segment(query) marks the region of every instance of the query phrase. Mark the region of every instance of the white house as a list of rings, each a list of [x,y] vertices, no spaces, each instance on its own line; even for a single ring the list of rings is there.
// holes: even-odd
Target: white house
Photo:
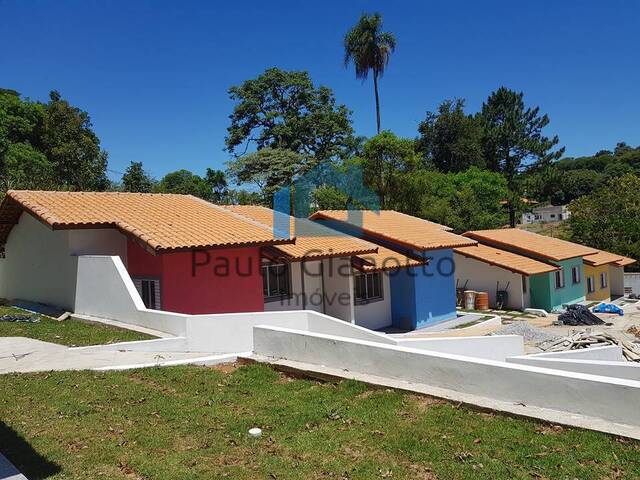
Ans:
[[[474,246],[455,248],[454,253],[456,282],[459,288],[487,292],[489,296],[489,305],[496,308],[497,290],[506,291],[508,297],[506,305],[501,308],[521,310],[530,307],[530,277],[555,271],[558,267],[537,260],[482,244]]]
[[[560,221],[568,219],[570,216],[570,212],[567,205],[560,206],[545,206],[533,208],[531,212],[527,212],[522,215],[521,223],[523,224],[542,223]]]

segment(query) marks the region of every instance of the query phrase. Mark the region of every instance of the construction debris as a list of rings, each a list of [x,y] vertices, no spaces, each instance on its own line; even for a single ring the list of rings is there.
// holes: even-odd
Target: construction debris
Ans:
[[[523,337],[525,342],[535,343],[549,341],[558,338],[558,337],[543,330],[530,325],[525,321],[517,321],[501,328],[491,335],[519,335]]]
[[[604,332],[578,332],[566,337],[541,343],[539,346],[544,352],[557,352],[612,345],[616,345],[622,348],[624,357],[629,361],[640,362],[640,347],[634,343],[623,340]]]
[[[626,331],[626,333],[630,334],[639,339],[640,339],[640,328],[637,326],[639,325],[631,325]]]
[[[559,315],[558,320],[562,325],[575,326],[581,326],[602,325],[606,323],[594,314],[584,305],[574,304],[576,305],[567,305],[565,311]]]
[[[40,318],[36,315],[24,314],[7,314],[0,316],[0,322],[5,322],[26,323],[36,323],[40,322]]]

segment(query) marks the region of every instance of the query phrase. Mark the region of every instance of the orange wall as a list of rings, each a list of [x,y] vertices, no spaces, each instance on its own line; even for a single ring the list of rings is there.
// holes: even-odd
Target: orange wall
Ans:
[[[155,277],[161,279],[161,309],[168,311],[192,314],[253,312],[264,310],[259,247],[228,249],[215,249],[195,253],[190,251],[153,256],[133,242],[129,241],[128,248],[128,271],[132,277]]]

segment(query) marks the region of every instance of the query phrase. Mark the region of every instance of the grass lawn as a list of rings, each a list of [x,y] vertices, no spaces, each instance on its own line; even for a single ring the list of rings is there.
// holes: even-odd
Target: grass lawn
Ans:
[[[618,439],[598,433],[551,426],[495,414],[481,413],[429,398],[383,389],[371,390],[359,382],[345,381],[335,384],[289,378],[265,366],[253,365],[239,368],[170,367],[121,372],[56,372],[44,374],[16,374],[0,376],[0,391],[12,393],[0,399],[0,443],[3,453],[23,470],[28,478],[81,479],[325,479],[565,479],[640,478],[640,443]],[[248,438],[247,429],[256,426],[263,428],[262,438]]]
[[[26,337],[59,344],[81,346],[150,339],[155,337],[134,331],[116,328],[105,325],[84,323],[76,320],[69,319],[59,322],[44,316],[40,316],[40,322],[36,323],[10,322],[0,322],[0,337]],[[11,314],[26,314],[30,313],[23,310],[5,306],[0,306],[0,315]]]

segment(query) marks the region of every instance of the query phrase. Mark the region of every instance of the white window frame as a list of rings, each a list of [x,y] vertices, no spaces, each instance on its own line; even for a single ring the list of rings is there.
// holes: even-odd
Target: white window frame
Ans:
[[[600,288],[603,289],[608,287],[608,279],[607,272],[600,272]]]
[[[594,276],[588,276],[587,279],[587,289],[588,293],[594,293],[595,291],[595,280]]]
[[[560,266],[560,269],[554,272],[554,280],[555,288],[557,289],[561,289],[565,287],[564,268]]]
[[[572,268],[572,282],[574,285],[582,283],[581,282],[581,272],[580,267],[576,266],[575,266],[573,267]]]
[[[156,277],[134,277],[132,280],[146,308],[157,310],[161,310],[162,301],[161,300],[161,280]],[[153,290],[149,290],[151,286]]]
[[[263,278],[263,290],[264,300],[268,302],[289,298],[291,297],[291,269],[289,263],[278,263],[264,262],[261,266],[261,274]],[[270,283],[272,278],[269,274],[269,269],[281,268],[279,267],[284,267],[285,275],[275,274],[278,283],[273,290]],[[283,291],[276,293],[282,287],[284,287]]]
[[[366,304],[383,300],[384,296],[383,279],[382,272],[359,272],[354,274],[354,290],[353,294],[354,298],[354,304],[359,305]],[[365,297],[358,297],[358,282],[363,281]],[[377,277],[379,284],[379,291],[377,296],[375,293],[375,287],[373,283]],[[369,279],[373,279],[370,285]]]

